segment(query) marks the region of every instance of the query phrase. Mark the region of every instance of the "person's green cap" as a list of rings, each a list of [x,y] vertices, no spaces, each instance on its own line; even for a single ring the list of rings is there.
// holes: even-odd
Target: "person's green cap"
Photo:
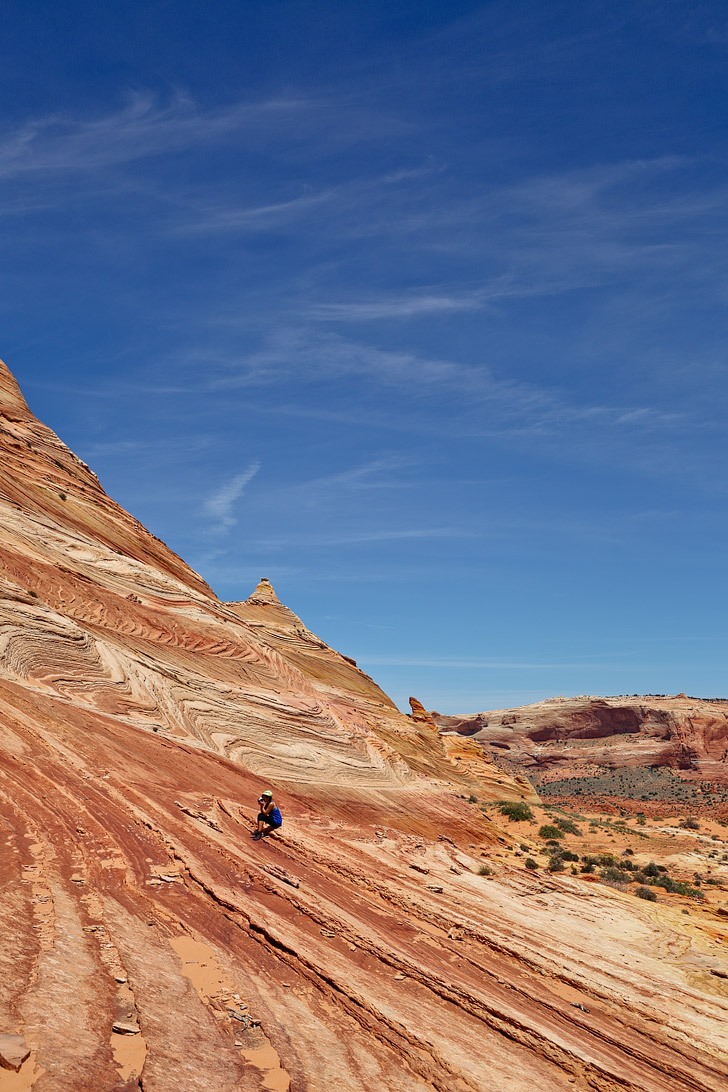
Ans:
[[[264,790],[261,795],[265,797],[272,797],[272,794],[273,795],[271,790]]]

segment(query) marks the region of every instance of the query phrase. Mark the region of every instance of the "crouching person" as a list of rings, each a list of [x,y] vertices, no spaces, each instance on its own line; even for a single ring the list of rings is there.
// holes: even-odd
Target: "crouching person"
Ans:
[[[257,818],[257,828],[252,834],[252,839],[257,840],[281,828],[282,818],[280,810],[274,802],[272,790],[265,790],[261,795],[258,800],[261,809]]]

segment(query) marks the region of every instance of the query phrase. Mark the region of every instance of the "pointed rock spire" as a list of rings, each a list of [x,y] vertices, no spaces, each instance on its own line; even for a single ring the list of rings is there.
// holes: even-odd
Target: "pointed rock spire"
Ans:
[[[0,406],[10,406],[30,412],[16,380],[10,370],[4,362],[0,359]]]
[[[276,605],[282,605],[280,602],[272,585],[268,579],[263,576],[252,594],[247,601],[249,603],[256,603]]]

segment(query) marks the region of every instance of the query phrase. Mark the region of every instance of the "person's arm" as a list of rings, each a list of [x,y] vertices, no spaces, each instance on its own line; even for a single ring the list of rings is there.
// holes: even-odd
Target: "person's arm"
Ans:
[[[273,800],[269,800],[268,802],[263,805],[263,810],[266,815],[270,815],[275,806]]]

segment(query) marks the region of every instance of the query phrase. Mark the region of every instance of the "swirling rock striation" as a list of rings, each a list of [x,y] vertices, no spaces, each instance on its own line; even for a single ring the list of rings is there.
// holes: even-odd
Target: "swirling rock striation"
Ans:
[[[726,926],[680,917],[612,890],[525,871],[505,849],[510,840],[467,797],[519,799],[529,786],[502,773],[467,740],[439,737],[430,721],[403,716],[370,678],[313,636],[264,581],[246,603],[223,604],[195,572],[105,495],[93,473],[31,414],[8,370],[0,364],[0,1033],[9,1053],[0,1068],[0,1092],[149,1092],[362,1091],[373,1087],[400,1092],[563,1091],[718,1092],[726,1078],[728,995],[720,972]],[[283,832],[259,844],[248,837],[262,778],[272,784],[285,817]],[[477,874],[484,857],[493,863],[488,877]]]

